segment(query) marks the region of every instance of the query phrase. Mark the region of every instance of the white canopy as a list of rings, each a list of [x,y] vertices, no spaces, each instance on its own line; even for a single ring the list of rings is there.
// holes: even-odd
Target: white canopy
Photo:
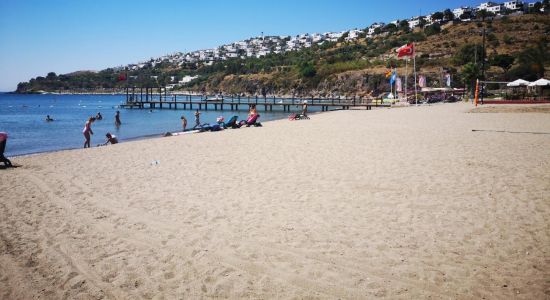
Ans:
[[[522,79],[517,79],[519,80],[516,80],[507,84],[508,87],[513,87],[526,86],[530,84],[531,83],[527,81]]]
[[[549,86],[550,84],[550,80],[549,80],[542,78],[538,80],[529,84],[529,86],[533,87],[534,86]]]

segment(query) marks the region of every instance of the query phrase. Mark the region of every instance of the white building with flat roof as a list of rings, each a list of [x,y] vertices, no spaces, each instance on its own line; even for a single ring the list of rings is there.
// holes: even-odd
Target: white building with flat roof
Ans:
[[[368,35],[371,35],[372,36],[377,28],[380,28],[384,26],[386,24],[382,23],[375,23],[371,25],[368,29]]]
[[[488,12],[488,8],[491,7],[499,5],[498,3],[494,2],[483,2],[485,3],[481,3],[477,8],[479,10],[487,10]]]
[[[499,14],[502,10],[503,6],[499,4],[496,4],[498,5],[488,7],[486,10],[489,12],[496,14]]]
[[[473,11],[471,7],[459,7],[461,8],[456,8],[452,10],[452,12],[456,19],[457,19],[461,18],[459,17],[466,13],[471,13]]]
[[[409,23],[409,27],[410,29],[414,29],[416,27],[420,24],[420,17],[415,17],[413,18],[408,21]]]
[[[503,4],[506,9],[513,10],[518,10],[522,8],[523,6],[523,1],[507,1],[509,2],[504,2],[504,4]]]

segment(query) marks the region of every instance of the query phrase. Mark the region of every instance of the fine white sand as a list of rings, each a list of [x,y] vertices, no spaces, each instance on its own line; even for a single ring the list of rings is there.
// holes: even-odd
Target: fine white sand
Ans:
[[[550,291],[550,116],[543,113],[471,113],[471,105],[460,103],[423,107],[341,111],[312,115],[311,120],[267,122],[262,128],[246,128],[129,142],[111,146],[13,158],[22,167],[0,171],[0,299],[130,299],[143,298],[166,299],[225,298],[355,299],[384,297],[394,299],[549,299]]]

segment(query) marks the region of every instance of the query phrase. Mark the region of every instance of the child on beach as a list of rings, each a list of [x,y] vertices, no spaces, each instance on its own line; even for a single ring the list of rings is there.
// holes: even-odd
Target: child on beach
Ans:
[[[118,140],[116,136],[111,134],[112,133],[107,133],[106,136],[107,140],[106,141],[102,146],[104,146],[110,143],[111,144],[113,145],[118,143]]]
[[[186,118],[185,118],[182,114],[181,119],[183,130],[184,131],[186,130],[187,122]]]
[[[86,123],[84,128],[83,130],[83,134],[85,138],[84,147],[85,148],[90,147],[90,143],[91,135],[93,135],[93,132],[91,128],[91,124],[95,121],[95,118],[94,117],[90,117]]]

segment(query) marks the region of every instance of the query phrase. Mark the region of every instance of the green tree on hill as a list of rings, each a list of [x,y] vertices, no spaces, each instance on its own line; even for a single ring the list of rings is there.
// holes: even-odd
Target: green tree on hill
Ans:
[[[500,44],[499,40],[498,39],[495,34],[491,33],[488,33],[486,37],[489,45],[495,54],[497,52],[497,48]]]
[[[441,28],[439,24],[436,23],[429,26],[427,26],[424,30],[424,31],[427,37],[428,36],[435,35],[440,33],[441,32]]]
[[[431,17],[432,17],[433,20],[442,21],[445,16],[443,12],[437,12],[433,13]]]
[[[458,50],[453,59],[454,64],[458,66],[463,65],[470,63],[481,62],[482,57],[486,57],[483,52],[482,46],[475,44],[466,44]]]
[[[503,69],[505,75],[505,77],[512,66],[515,60],[513,56],[505,54],[499,54],[501,55],[496,55],[491,58],[491,65],[499,67]]]
[[[317,73],[315,68],[312,63],[308,62],[303,62],[305,63],[300,64],[299,69],[299,73],[302,77],[306,78],[310,78],[315,76]]]
[[[518,57],[519,66],[511,70],[512,76],[532,81],[544,77],[545,67],[550,60],[550,56],[548,50],[547,39],[543,39],[538,42],[536,46],[526,49],[519,54]]]
[[[494,15],[495,14],[484,9],[477,12],[477,17],[479,20],[480,18],[482,22],[485,21],[486,18],[493,17]]]
[[[467,63],[465,66],[464,64],[461,74],[460,74],[463,80],[467,87],[467,90],[473,95],[475,91],[476,80],[480,78],[480,69],[478,65],[473,63]]]
[[[450,21],[454,20],[455,16],[454,15],[450,9],[446,9],[443,13],[444,15],[444,19],[448,21]]]
[[[391,33],[396,32],[398,31],[398,27],[395,24],[391,23],[385,26],[383,31],[385,32],[389,32]]]
[[[409,32],[410,30],[410,25],[408,21],[407,20],[403,20],[399,22],[399,30],[406,32]]]

